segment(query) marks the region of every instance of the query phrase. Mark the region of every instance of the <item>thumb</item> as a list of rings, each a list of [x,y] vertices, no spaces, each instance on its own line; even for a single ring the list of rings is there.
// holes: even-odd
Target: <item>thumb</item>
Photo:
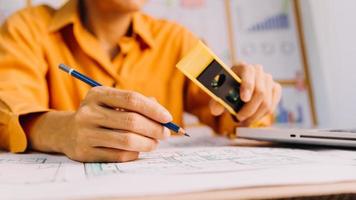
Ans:
[[[209,103],[209,105],[210,111],[213,116],[218,116],[224,113],[225,109],[220,103],[214,100],[211,100]]]

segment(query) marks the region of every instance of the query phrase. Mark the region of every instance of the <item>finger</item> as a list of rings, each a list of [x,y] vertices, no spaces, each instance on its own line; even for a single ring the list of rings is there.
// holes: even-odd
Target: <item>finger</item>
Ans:
[[[267,74],[264,75],[265,79],[265,88],[266,90],[265,95],[265,99],[263,103],[267,105],[269,112],[271,109],[272,103],[272,99],[274,83],[272,76],[273,75]]]
[[[214,116],[218,116],[224,113],[225,109],[224,106],[223,106],[218,102],[214,100],[211,100],[209,103],[209,107],[212,115]]]
[[[259,107],[263,100],[263,96],[259,95],[254,95],[250,101],[242,107],[242,108],[236,115],[237,119],[241,122],[245,121],[247,119],[253,115],[255,113],[256,113]]]
[[[124,131],[112,130],[100,128],[96,128],[90,135],[88,141],[89,145],[93,147],[102,147],[115,149],[131,151],[140,152],[148,152],[156,149],[158,144],[157,140],[140,135]]]
[[[276,83],[274,83],[272,98],[271,114],[274,113],[280,101],[282,93],[282,88],[280,84]]]
[[[252,65],[241,64],[232,68],[232,69],[241,79],[240,93],[241,99],[245,102],[251,101],[250,100],[254,91],[255,83],[255,72],[254,67],[250,66]]]
[[[251,124],[259,120],[266,115],[271,113],[272,102],[272,98],[274,82],[271,75],[269,74],[264,74],[264,80],[265,90],[264,97],[260,105],[255,114],[254,114],[246,120],[247,125],[248,124]]]
[[[250,101],[243,106],[241,110],[237,113],[236,117],[237,117],[240,122],[244,121],[248,118],[252,116],[253,114],[257,112],[257,110],[262,102],[264,98],[265,94],[264,94],[266,89],[265,88],[265,82],[264,80],[262,68],[258,67],[256,69],[255,67],[256,73],[255,86],[254,93]]]
[[[122,150],[113,149],[107,148],[92,148],[89,152],[88,157],[83,161],[86,162],[123,162],[132,161],[137,159],[139,155],[139,152],[126,151]]]
[[[156,121],[163,123],[167,123],[172,121],[172,117],[170,113],[163,106],[158,103],[139,93],[131,91],[121,90],[113,88],[101,86],[102,87],[96,87],[92,88],[88,98],[95,99],[97,102],[113,108],[121,108],[143,114],[144,115]]]
[[[269,113],[268,108],[267,106],[266,106],[262,103],[259,108],[258,108],[256,113],[255,113],[250,117],[245,120],[245,125],[249,125],[259,120],[267,114]]]
[[[170,136],[170,131],[166,128],[160,124],[140,114],[132,112],[120,111],[104,107],[101,107],[97,109],[100,114],[100,116],[94,119],[93,123],[99,126],[111,129],[117,129],[124,130],[136,133],[145,136],[156,139],[164,139]]]

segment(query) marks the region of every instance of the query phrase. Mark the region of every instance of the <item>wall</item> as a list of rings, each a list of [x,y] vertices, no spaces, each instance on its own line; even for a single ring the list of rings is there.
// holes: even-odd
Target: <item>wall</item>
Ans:
[[[301,0],[302,12],[310,67],[320,126],[323,127],[348,128],[356,127],[356,58],[356,19],[356,14],[354,11],[356,8],[356,1],[352,0]]]

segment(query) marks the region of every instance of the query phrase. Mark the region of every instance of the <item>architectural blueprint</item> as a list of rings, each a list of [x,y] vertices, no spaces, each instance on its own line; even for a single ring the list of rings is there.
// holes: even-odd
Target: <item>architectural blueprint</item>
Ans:
[[[238,148],[234,147],[210,147],[206,148],[169,149],[164,149],[151,153],[143,154],[140,159],[135,162],[122,163],[116,164],[112,163],[106,164],[85,164],[86,171],[89,176],[113,173],[129,173],[136,174],[140,173],[145,174],[180,174],[230,172],[246,170],[263,169],[274,167],[279,167],[297,164],[309,164],[314,163],[313,157],[305,158],[301,156],[296,156],[289,154],[283,153],[284,149],[277,149],[266,148],[258,149],[254,147],[242,147]],[[297,152],[301,154],[307,154],[310,152]]]
[[[282,147],[251,147],[237,146],[234,141],[213,136],[207,129],[202,127],[188,130],[192,134],[191,143],[185,137],[173,137],[162,143],[161,147],[153,152],[141,154],[137,161],[122,163],[82,163],[73,161],[61,155],[52,155],[36,153],[16,154],[0,152],[0,192],[4,198],[27,199],[28,196],[45,199],[55,196],[61,198],[71,198],[119,196],[132,196],[148,194],[158,194],[197,191],[230,187],[240,187],[282,184],[302,184],[306,183],[356,180],[356,152],[351,150],[343,150],[312,148],[299,149]]]

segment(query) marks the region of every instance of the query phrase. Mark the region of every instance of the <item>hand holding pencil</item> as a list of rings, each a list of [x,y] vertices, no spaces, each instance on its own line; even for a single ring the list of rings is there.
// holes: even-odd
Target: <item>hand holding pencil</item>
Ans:
[[[84,82],[93,87],[102,86],[101,84],[82,74],[67,66],[63,64],[61,64],[60,63],[59,68],[68,73],[74,77]],[[161,122],[161,126],[162,125],[179,134],[181,134],[190,137],[190,135],[186,133],[186,131],[182,128],[175,124],[171,122],[165,123]],[[120,108],[115,108],[115,110],[122,111],[124,111],[124,109]],[[167,112],[169,113],[168,110]]]
[[[168,111],[157,102],[136,92],[116,89],[111,87],[99,86],[100,84],[90,79],[91,86],[97,85],[89,90],[85,98],[81,103],[79,108],[72,114],[67,123],[69,132],[65,140],[65,149],[62,150],[67,156],[73,159],[87,162],[98,161],[122,162],[137,159],[140,152],[146,152],[154,150],[158,146],[158,141],[166,138],[170,136],[170,132],[167,126],[172,130],[177,130],[182,136],[185,132],[179,127],[172,123],[172,117]],[[79,79],[84,81],[87,77],[69,68],[64,68],[64,70]],[[88,83],[88,79],[84,82]],[[63,64],[61,68],[65,67]]]

